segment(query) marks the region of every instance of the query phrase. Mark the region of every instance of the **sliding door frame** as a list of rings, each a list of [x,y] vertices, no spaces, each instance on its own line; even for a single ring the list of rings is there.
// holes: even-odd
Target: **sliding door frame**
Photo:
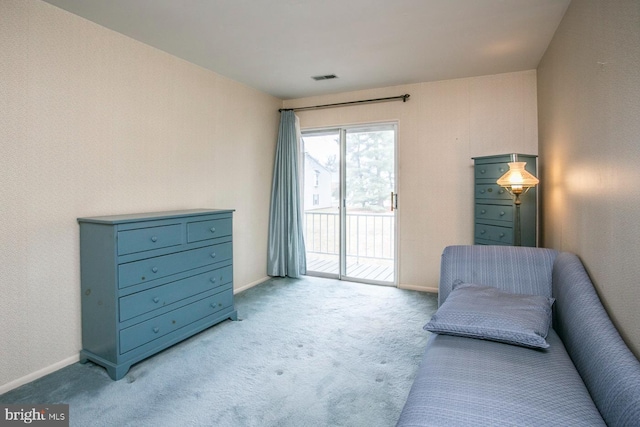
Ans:
[[[393,210],[393,262],[394,278],[393,282],[385,281],[373,281],[347,275],[347,260],[346,217],[347,213],[346,206],[346,176],[347,172],[346,157],[346,141],[347,133],[360,131],[393,130],[394,139],[393,144],[394,155],[393,170],[394,177],[393,188],[393,193],[397,195],[398,181],[398,121],[385,121],[360,124],[302,129],[303,136],[308,136],[328,134],[335,132],[339,133],[340,159],[339,178],[340,182],[339,189],[339,204],[338,208],[339,214],[339,271],[337,275],[328,273],[311,272],[315,276],[335,278],[348,281],[398,287],[398,229],[397,204]]]

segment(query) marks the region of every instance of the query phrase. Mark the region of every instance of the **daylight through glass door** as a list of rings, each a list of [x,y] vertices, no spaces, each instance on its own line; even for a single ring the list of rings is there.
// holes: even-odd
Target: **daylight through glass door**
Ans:
[[[303,132],[304,210],[305,238],[308,274],[318,275],[379,284],[395,284],[396,279],[395,270],[396,237],[395,212],[392,208],[395,189],[395,162],[396,124],[388,124]]]

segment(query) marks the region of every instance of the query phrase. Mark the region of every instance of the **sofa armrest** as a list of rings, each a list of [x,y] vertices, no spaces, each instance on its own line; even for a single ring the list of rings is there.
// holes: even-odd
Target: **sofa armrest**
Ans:
[[[640,363],[624,342],[607,314],[585,269],[578,257],[574,254],[563,252],[556,259],[553,274],[553,291],[556,298],[554,314],[554,328],[563,341],[567,350],[603,417],[609,426],[638,426],[640,422]]]
[[[553,264],[558,252],[550,249],[523,247],[473,245],[475,246],[450,246],[445,248],[441,260],[441,267],[439,287],[439,306],[443,303],[451,290],[454,283],[458,281],[496,287],[503,290],[515,293],[546,296],[552,296],[552,274]]]

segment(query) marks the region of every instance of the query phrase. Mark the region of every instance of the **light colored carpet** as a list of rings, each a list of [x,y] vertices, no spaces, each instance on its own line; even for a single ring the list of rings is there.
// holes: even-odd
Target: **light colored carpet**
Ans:
[[[125,378],[114,383],[104,369],[91,363],[84,365],[77,363],[0,396],[0,403],[69,403],[71,426],[357,426],[370,427],[395,425],[412,384],[428,335],[422,328],[437,308],[436,295],[387,287],[307,277],[303,279],[273,279],[235,296],[240,321],[226,321],[133,366]]]

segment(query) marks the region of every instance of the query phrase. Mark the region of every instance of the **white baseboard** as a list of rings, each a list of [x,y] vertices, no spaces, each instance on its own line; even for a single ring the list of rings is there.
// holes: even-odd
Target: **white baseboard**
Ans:
[[[266,277],[250,283],[234,290],[234,295],[251,288],[260,284],[270,279],[272,277],[267,276]]]
[[[67,366],[79,361],[79,353],[74,356],[72,356],[32,373],[0,386],[0,395],[28,383],[33,381]]]
[[[438,293],[438,288],[420,286],[405,284],[398,284],[398,288],[402,289],[418,291],[425,292],[434,293]]]

